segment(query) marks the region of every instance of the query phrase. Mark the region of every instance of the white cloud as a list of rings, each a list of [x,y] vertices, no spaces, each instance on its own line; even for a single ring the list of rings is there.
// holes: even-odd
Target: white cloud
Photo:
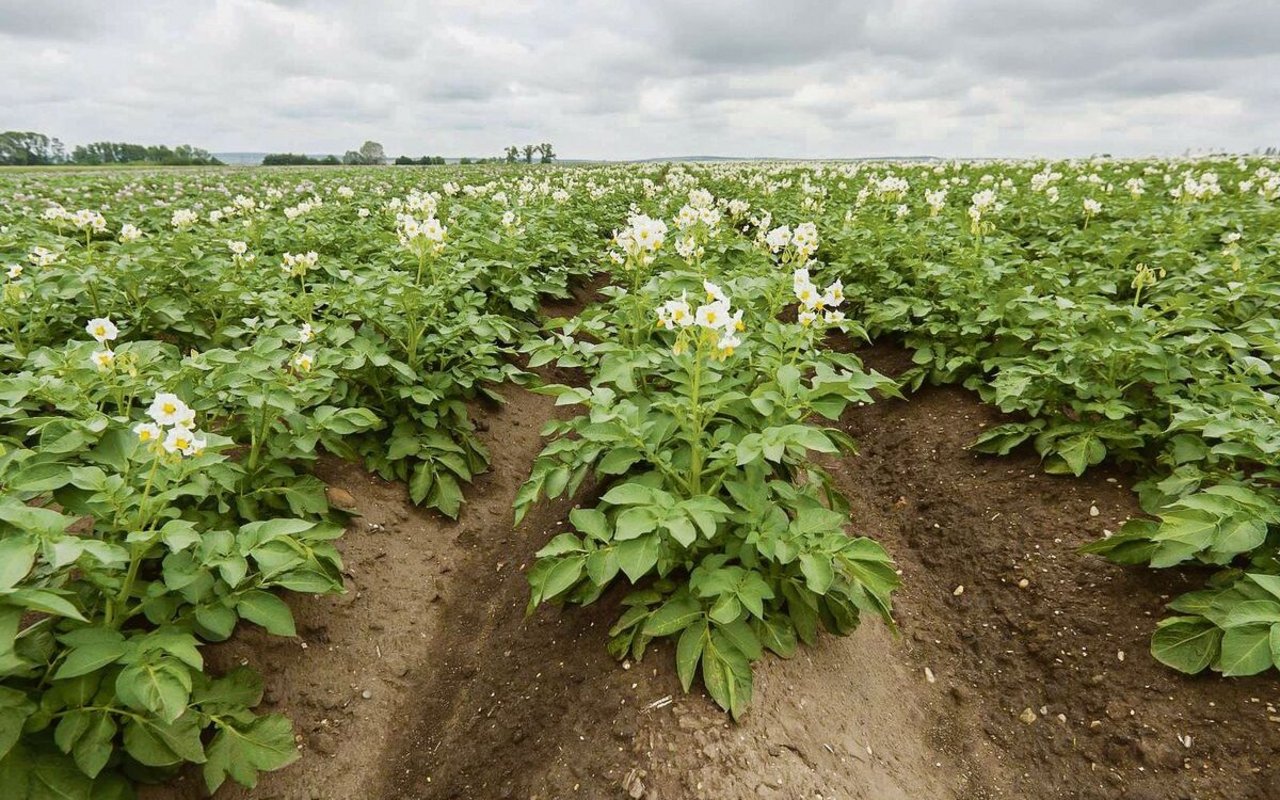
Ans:
[[[523,0],[516,2],[377,0],[215,0],[206,4],[146,0],[105,8],[92,0],[0,0],[0,106],[5,127],[39,130],[73,143],[103,139],[195,144],[213,150],[341,152],[373,137],[394,154],[496,155],[508,143],[551,140],[564,157],[626,158],[688,153],[820,157],[932,153],[955,156],[1175,152],[1203,146],[1245,150],[1280,139],[1279,4],[1218,0],[1197,3],[1021,0],[714,1],[654,0]]]

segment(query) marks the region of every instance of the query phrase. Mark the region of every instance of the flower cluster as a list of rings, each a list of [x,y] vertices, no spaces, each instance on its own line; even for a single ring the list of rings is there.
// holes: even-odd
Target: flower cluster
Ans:
[[[42,267],[54,264],[58,258],[58,254],[39,246],[33,247],[28,256],[29,261],[35,265]]]
[[[106,220],[100,212],[84,209],[74,213],[68,217],[69,221],[79,230],[84,231],[91,231],[95,233],[101,233],[106,231],[107,225]]]
[[[820,292],[812,282],[808,269],[802,267],[795,270],[793,274],[793,293],[803,307],[797,318],[801,325],[808,326],[818,319],[819,313],[823,315],[824,322],[831,324],[838,323],[844,319],[844,314],[837,309],[844,302],[843,286],[839,278]]]
[[[971,220],[971,229],[973,233],[978,234],[983,232],[984,227],[991,228],[989,222],[984,226],[984,217],[990,212],[998,212],[1002,206],[998,201],[996,193],[991,189],[983,189],[971,195],[971,204],[968,210],[968,214]]]
[[[614,242],[619,249],[610,255],[616,263],[624,263],[630,258],[647,265],[653,261],[664,242],[668,229],[664,221],[640,214],[634,214],[630,217],[628,227],[614,234]]]
[[[133,428],[138,440],[152,448],[181,456],[199,456],[208,444],[195,427],[195,412],[173,393],[160,393],[155,396],[147,412],[152,421],[140,423]]]
[[[194,225],[198,220],[198,215],[195,211],[188,209],[179,209],[174,211],[171,217],[171,225],[176,229],[180,230],[188,228]]]
[[[284,209],[285,216],[288,220],[292,221],[305,214],[323,205],[322,199],[316,195],[292,207],[288,207]]]
[[[318,254],[313,250],[306,253],[293,254],[285,252],[282,256],[282,269],[292,277],[302,277],[315,266],[318,260]]]
[[[447,229],[434,215],[420,221],[410,214],[401,213],[396,216],[398,237],[401,245],[421,254],[439,255],[444,250]]]
[[[792,250],[788,255],[801,262],[807,261],[816,251],[818,247],[818,232],[815,224],[811,222],[798,224],[794,230],[785,225],[776,227],[764,234],[763,241],[766,247],[775,254],[780,253],[791,246]]]
[[[948,193],[946,188],[935,190],[926,190],[925,195],[926,202],[929,207],[931,216],[935,216],[945,207]]]
[[[707,299],[705,303],[693,310],[684,293],[677,299],[667,301],[657,308],[658,326],[667,330],[694,329],[699,335],[699,340],[713,341],[718,357],[725,358],[731,355],[743,341],[736,335],[745,329],[742,310],[734,312],[727,297],[718,285],[705,280],[703,284]],[[676,355],[682,354],[687,346],[683,339],[678,339],[673,349]]]
[[[143,234],[141,230],[131,223],[124,223],[121,227],[118,237],[120,242],[125,243],[134,242],[141,238]]]
[[[119,335],[118,327],[108,318],[93,318],[86,324],[86,332],[102,345],[102,349],[94,351],[90,357],[92,362],[99,371],[107,371],[113,366],[115,359],[115,354],[110,345]]]

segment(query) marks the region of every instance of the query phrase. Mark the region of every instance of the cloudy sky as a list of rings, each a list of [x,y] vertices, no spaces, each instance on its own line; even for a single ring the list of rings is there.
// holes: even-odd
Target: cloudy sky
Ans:
[[[0,0],[0,129],[36,129],[73,144],[102,139],[192,144],[216,151],[342,152],[374,138],[391,154],[497,155],[509,143],[551,141],[566,158],[635,158],[687,154],[817,157],[929,154],[955,156],[1179,153],[1188,148],[1246,150],[1280,143],[1280,1],[1256,0],[567,0],[349,0]]]

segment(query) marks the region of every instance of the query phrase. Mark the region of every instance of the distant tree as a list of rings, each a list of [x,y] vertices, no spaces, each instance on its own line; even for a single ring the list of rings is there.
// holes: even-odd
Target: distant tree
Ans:
[[[467,165],[473,163],[472,158],[464,156],[460,158],[458,163],[461,165]]]
[[[505,154],[505,161],[510,164],[516,163],[520,155],[520,148],[514,144],[506,148],[504,152]]]
[[[361,147],[359,151],[364,160],[364,164],[375,165],[383,164],[387,161],[383,146],[379,143],[370,140],[365,142]]]
[[[394,162],[395,165],[413,165],[419,163],[411,157],[401,155],[396,158]]]
[[[57,139],[35,132],[6,131],[0,134],[0,165],[25,166],[47,165],[64,163],[66,159],[64,145]]]
[[[555,156],[552,145],[551,143],[541,143],[536,148],[540,155],[540,162],[546,164],[552,163]]]
[[[526,144],[522,149],[526,163],[530,165],[533,161],[533,154],[537,149],[535,145],[530,144]]]

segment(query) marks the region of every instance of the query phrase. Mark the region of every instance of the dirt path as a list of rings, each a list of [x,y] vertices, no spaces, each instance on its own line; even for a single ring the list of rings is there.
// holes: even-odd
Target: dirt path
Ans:
[[[1178,573],[1123,570],[1073,551],[1136,510],[1123,474],[1102,471],[1076,481],[1042,475],[1033,454],[994,459],[970,454],[963,446],[999,416],[960,390],[940,389],[850,412],[841,423],[861,444],[861,455],[832,464],[853,505],[852,527],[883,540],[902,569],[906,586],[897,599],[898,639],[873,620],[847,639],[826,638],[789,661],[768,659],[759,666],[755,705],[742,725],[733,725],[700,694],[680,693],[668,647],[652,651],[642,664],[617,665],[605,652],[606,631],[617,612],[607,598],[592,608],[523,613],[528,591],[522,571],[567,516],[568,503],[543,504],[513,531],[508,507],[540,446],[537,430],[555,411],[546,398],[512,388],[508,406],[485,413],[495,468],[472,488],[460,523],[445,523],[408,507],[402,490],[337,464],[324,477],[352,492],[362,513],[344,543],[351,592],[344,598],[291,598],[300,621],[299,643],[247,635],[213,651],[224,665],[244,659],[266,669],[273,705],[295,719],[304,757],[251,792],[224,791],[219,798],[440,798],[538,798],[805,798],[809,800],[953,800],[1087,798],[1263,800],[1280,797],[1280,771],[1269,762],[1280,747],[1277,683],[1272,676],[1236,681],[1177,677],[1148,656],[1147,637],[1166,596],[1182,589]],[[876,350],[868,358],[891,373],[899,358],[892,350]],[[178,793],[198,794],[189,778]]]

